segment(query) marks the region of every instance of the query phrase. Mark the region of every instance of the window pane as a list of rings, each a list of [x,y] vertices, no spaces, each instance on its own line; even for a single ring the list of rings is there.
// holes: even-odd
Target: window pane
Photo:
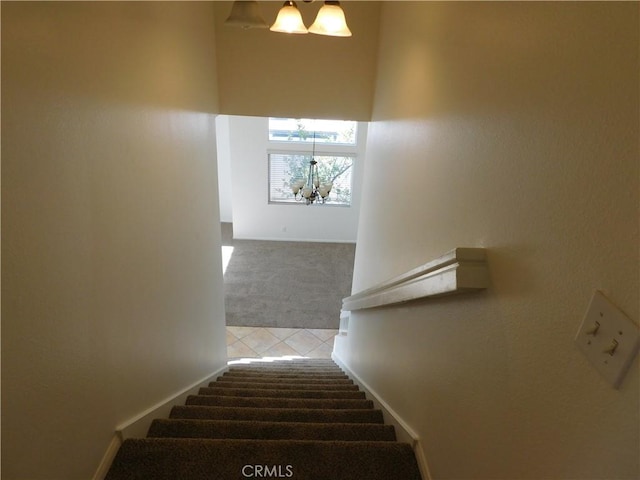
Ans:
[[[269,201],[273,203],[297,203],[290,185],[297,180],[307,180],[309,173],[309,163],[312,156],[303,154],[290,154],[270,153],[269,158]],[[320,156],[316,155],[318,176],[321,184],[334,184],[326,200],[326,204],[347,206],[351,204],[352,174],[354,157],[342,155],[328,155]],[[300,194],[298,194],[298,201],[303,204],[304,202],[300,200]]]
[[[353,121],[310,119],[269,118],[269,141],[296,142],[302,142],[313,143],[315,134],[315,143],[321,144],[356,145],[357,122]]]

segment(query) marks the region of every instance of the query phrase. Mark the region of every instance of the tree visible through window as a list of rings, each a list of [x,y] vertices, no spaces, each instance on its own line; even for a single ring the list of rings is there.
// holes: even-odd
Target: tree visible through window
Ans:
[[[308,182],[310,162],[313,158],[317,163],[317,172],[320,184],[332,187],[326,200],[326,204],[347,206],[351,205],[353,163],[355,159],[357,122],[346,121],[296,119],[269,118],[269,138],[271,147],[279,147],[278,151],[270,150],[268,154],[269,162],[269,203],[297,203],[291,186],[299,182]]]
[[[311,155],[300,155],[284,153],[269,153],[270,181],[270,202],[296,203],[292,189],[292,185],[299,180],[307,181],[308,177]],[[351,177],[353,162],[353,157],[334,155],[330,156],[316,155],[315,160],[317,161],[318,175],[321,184],[333,184],[326,203],[337,205],[351,205]]]
[[[315,134],[315,142],[319,144],[352,145],[356,145],[357,122],[353,121],[310,119],[272,118],[269,119],[269,140],[272,142],[298,142],[313,143]]]

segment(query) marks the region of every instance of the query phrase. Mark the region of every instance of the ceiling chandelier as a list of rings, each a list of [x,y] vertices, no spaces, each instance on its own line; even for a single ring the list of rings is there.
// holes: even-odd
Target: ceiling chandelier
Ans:
[[[254,28],[268,28],[267,24],[262,17],[260,13],[260,9],[257,1],[234,1],[232,7],[229,17],[225,20],[224,25],[238,27],[245,29]]]
[[[313,24],[307,29],[303,21],[301,13],[294,0],[286,0],[280,10],[276,19],[270,30],[276,32],[299,34],[311,33],[331,36],[346,37],[353,36],[347,25],[345,17],[339,1],[325,1],[319,11]],[[224,23],[228,26],[238,26],[242,28],[267,28],[268,24],[261,18],[258,1],[234,1],[230,15]],[[315,0],[302,0],[306,3],[310,3]]]
[[[312,155],[309,164],[307,179],[300,179],[292,182],[291,187],[294,197],[298,201],[305,201],[306,205],[310,205],[316,202],[324,204],[333,186],[333,182],[321,182],[318,172],[317,162],[315,159],[315,142],[316,134],[314,130]]]

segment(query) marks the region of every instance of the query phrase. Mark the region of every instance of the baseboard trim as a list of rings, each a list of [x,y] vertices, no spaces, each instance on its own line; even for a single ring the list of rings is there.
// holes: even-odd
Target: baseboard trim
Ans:
[[[129,438],[145,438],[152,421],[157,418],[168,418],[171,408],[176,405],[184,404],[189,395],[197,394],[198,390],[202,387],[206,387],[212,381],[229,368],[227,364],[219,369],[149,408],[138,415],[124,422],[116,427],[116,431],[93,477],[93,480],[103,480],[105,477],[116,455],[119,448],[124,441]]]
[[[317,243],[325,243],[350,244],[354,244],[357,242],[352,239],[327,239],[305,238],[293,238],[271,237],[252,237],[236,236],[234,235],[233,240],[248,240],[259,241],[282,242],[294,242]]]
[[[228,364],[194,383],[182,390],[156,404],[129,420],[116,427],[116,431],[122,441],[131,438],[142,438],[146,436],[149,427],[153,419],[168,417],[171,409],[174,405],[184,404],[188,396],[196,394],[200,387],[204,387],[219,375],[228,369]]]
[[[332,358],[354,381],[374,403],[374,407],[382,411],[385,423],[394,426],[398,441],[410,444],[414,451],[416,458],[423,480],[431,480],[431,476],[428,465],[420,440],[419,435],[381,398],[379,394],[346,365],[346,363],[333,351]]]
[[[104,480],[122,443],[119,435],[115,433],[92,479],[93,480]]]

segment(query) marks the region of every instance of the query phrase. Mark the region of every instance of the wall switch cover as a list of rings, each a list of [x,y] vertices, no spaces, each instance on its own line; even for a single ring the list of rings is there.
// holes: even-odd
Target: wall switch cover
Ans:
[[[627,316],[614,305],[599,291],[595,291],[582,324],[575,338],[575,343],[593,365],[600,373],[614,388],[618,388],[624,376],[640,346],[640,329]]]

